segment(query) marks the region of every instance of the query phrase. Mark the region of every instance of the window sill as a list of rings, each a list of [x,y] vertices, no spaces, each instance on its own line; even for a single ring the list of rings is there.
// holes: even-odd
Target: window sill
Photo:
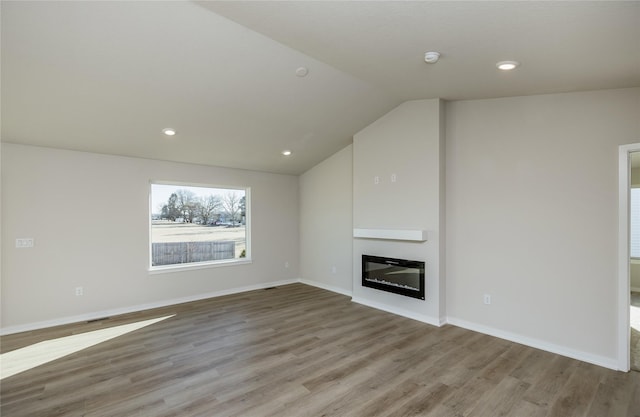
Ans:
[[[179,272],[212,268],[233,266],[236,265],[252,264],[252,259],[244,259],[242,260],[235,260],[225,261],[209,262],[186,264],[170,265],[166,266],[150,267],[148,271],[150,275]]]

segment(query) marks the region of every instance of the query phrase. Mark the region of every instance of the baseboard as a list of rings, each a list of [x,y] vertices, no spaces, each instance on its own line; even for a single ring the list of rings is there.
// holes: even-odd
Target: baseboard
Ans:
[[[300,279],[299,278],[298,282],[311,286],[327,290],[336,293],[351,297],[352,295],[352,291],[347,290],[315,281]]]
[[[589,363],[614,370],[620,370],[618,365],[618,360],[564,347],[536,339],[478,324],[451,317],[447,317],[447,322],[452,325],[492,336],[545,351]]]
[[[550,352],[614,370],[619,370],[618,360],[568,348],[536,339],[451,317],[440,319],[415,313],[411,311],[356,297],[352,297],[352,301],[357,303],[439,327],[445,324],[449,324]],[[35,330],[107,317],[131,313],[189,302],[278,286],[292,284],[298,282],[348,296],[352,296],[351,292],[340,288],[312,281],[299,279],[276,281],[212,292],[122,308],[106,310],[51,320],[0,328],[0,335],[5,335]]]
[[[247,286],[177,298],[173,299],[127,307],[100,311],[74,316],[69,316],[57,319],[0,328],[0,336],[34,330],[75,323],[107,317],[131,313],[195,301],[239,293],[295,283],[300,280],[294,279],[292,280],[285,280],[275,281]]]
[[[352,297],[353,302],[384,311],[394,314],[412,319],[439,327],[447,323],[445,319],[440,319],[416,313],[411,311],[381,303],[373,302],[369,300],[357,297]]]

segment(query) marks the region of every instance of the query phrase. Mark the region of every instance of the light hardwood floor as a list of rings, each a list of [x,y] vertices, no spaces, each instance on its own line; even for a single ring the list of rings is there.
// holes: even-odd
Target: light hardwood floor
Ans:
[[[73,325],[7,336],[0,338],[3,353],[44,340],[174,314],[170,318],[2,380],[1,391],[1,416],[281,416],[532,416],[582,416],[605,417],[640,416],[640,372],[621,373],[452,326],[435,327],[352,303],[347,297],[298,283],[273,289],[260,290],[116,317],[105,321]]]

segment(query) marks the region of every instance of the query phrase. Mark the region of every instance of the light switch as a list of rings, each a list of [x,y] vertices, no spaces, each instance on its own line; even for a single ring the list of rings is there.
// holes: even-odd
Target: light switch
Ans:
[[[32,238],[19,238],[17,239],[16,240],[16,248],[30,248],[34,246],[34,239]]]

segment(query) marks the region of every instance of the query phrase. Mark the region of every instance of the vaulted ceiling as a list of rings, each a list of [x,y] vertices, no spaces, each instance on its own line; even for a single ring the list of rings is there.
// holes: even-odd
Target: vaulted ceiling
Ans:
[[[640,86],[640,1],[566,2],[388,1],[225,1],[35,2],[2,0],[1,5],[1,141],[104,153],[299,175],[352,141],[352,135],[403,101],[439,97],[450,101]],[[521,64],[515,71],[499,72],[494,65],[500,60],[517,60]],[[442,53],[438,64],[426,64],[423,56],[428,50]],[[179,134],[168,138],[160,132],[166,127],[176,128]],[[300,66],[309,69],[305,78],[295,75]],[[280,154],[285,148],[294,152],[288,158]]]

